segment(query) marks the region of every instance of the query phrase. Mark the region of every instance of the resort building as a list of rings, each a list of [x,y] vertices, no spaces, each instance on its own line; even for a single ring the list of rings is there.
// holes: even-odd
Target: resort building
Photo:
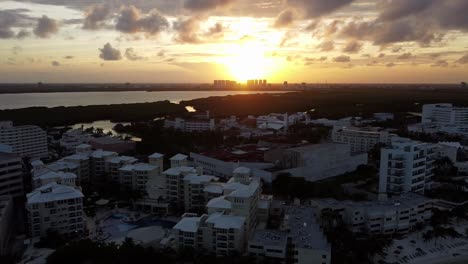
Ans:
[[[29,232],[32,237],[43,237],[47,235],[48,230],[54,230],[61,234],[69,236],[78,236],[84,233],[85,227],[85,222],[83,208],[83,202],[84,196],[80,191],[72,187],[62,185],[52,182],[37,189],[27,195],[27,199],[26,206],[29,225]]]
[[[336,176],[356,170],[358,166],[367,164],[368,158],[367,153],[355,154],[351,153],[351,146],[346,144],[329,143],[309,145],[291,148],[279,148],[270,150],[265,153],[265,160],[274,164],[283,169],[279,172],[288,173],[294,177],[302,177],[306,180],[312,182]]]
[[[76,187],[76,180],[77,176],[74,173],[59,171],[60,172],[48,171],[42,174],[37,174],[33,175],[32,181],[32,185],[33,189],[36,189],[42,186],[55,182],[59,184],[71,187]]]
[[[433,164],[435,156],[434,145],[411,140],[403,138],[396,138],[389,147],[381,149],[381,154],[379,180],[379,193],[385,196],[385,194],[401,194],[411,192],[415,192],[423,194],[425,189],[430,189],[432,184],[432,179],[434,166]]]
[[[156,166],[160,169],[160,173],[162,173],[164,170],[164,155],[159,153],[154,153],[148,157],[148,163],[152,165]]]
[[[0,198],[0,257],[6,255],[10,253],[10,248],[13,234],[15,229],[14,216],[14,206],[12,196],[6,195],[2,195]]]
[[[17,154],[21,157],[36,158],[41,158],[48,157],[47,134],[44,130],[37,126],[31,125],[18,126],[14,126],[12,121],[0,121],[0,143],[8,145],[12,147],[13,152]]]
[[[244,252],[246,238],[245,229],[245,217],[240,216],[226,215],[219,213],[215,213],[210,215],[205,214],[199,217],[194,214],[184,214],[179,222],[173,227],[172,231],[176,238],[175,243],[176,249],[181,249],[189,247],[198,250],[203,250],[211,254],[218,256],[235,256]]]
[[[132,189],[133,190],[137,190],[142,192],[146,192],[147,184],[151,179],[159,176],[159,167],[155,166],[145,163],[136,163],[138,164],[125,165],[119,169],[119,183]]]
[[[216,126],[215,125],[215,120],[213,119],[188,119],[176,118],[174,119],[166,119],[164,123],[164,127],[179,130],[186,132],[206,131],[215,130]]]
[[[372,149],[378,144],[386,144],[390,143],[390,139],[388,131],[382,131],[374,130],[370,128],[362,128],[348,127],[334,126],[332,132],[332,141],[336,143],[341,143],[350,145],[351,151],[353,153],[359,153],[368,152]]]
[[[409,193],[404,195],[383,201],[366,201],[362,202],[346,201],[339,201],[332,199],[312,200],[311,204],[317,208],[318,213],[317,217],[322,223],[332,221],[337,221],[336,217],[339,217],[348,227],[353,232],[360,233],[362,232],[372,234],[382,234],[389,235],[397,233],[402,234],[407,233],[415,228],[419,224],[424,224],[431,218],[434,201],[421,195],[414,193]]]
[[[118,156],[107,160],[107,166],[108,171],[107,173],[111,180],[115,182],[119,182],[122,183],[121,175],[121,171],[120,170],[122,167],[134,164],[138,162],[138,159],[128,156]]]
[[[435,133],[439,133],[439,132],[456,135],[468,136],[468,108],[464,107],[456,107],[451,104],[445,103],[438,104],[427,104],[423,106],[422,114],[421,123],[408,126],[408,130],[414,132]]]
[[[103,149],[99,149],[94,151],[90,154],[90,169],[91,181],[95,181],[103,178],[109,170],[109,161],[114,158],[119,156],[116,152],[107,151],[101,150]]]
[[[10,153],[0,152],[0,195],[10,195],[14,197],[20,197],[24,195],[23,184],[23,166],[22,159],[16,154]]]

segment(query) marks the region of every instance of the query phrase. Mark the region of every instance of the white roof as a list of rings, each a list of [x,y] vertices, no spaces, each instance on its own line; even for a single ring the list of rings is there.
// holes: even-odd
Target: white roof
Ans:
[[[48,179],[63,178],[61,179],[70,178],[77,178],[77,177],[74,173],[64,172],[58,172],[50,171],[45,173],[34,177],[35,180],[39,179],[43,180]]]
[[[215,228],[227,229],[232,228],[239,229],[243,227],[245,222],[245,217],[241,216],[237,216],[225,215],[217,213],[215,213],[210,215],[206,221],[208,223],[213,223]]]
[[[229,196],[233,197],[237,197],[244,198],[252,197],[257,189],[259,188],[259,183],[256,181],[254,181],[250,183],[248,187],[238,189],[229,194]]]
[[[38,188],[32,192],[27,195],[27,204],[38,203],[43,203],[53,201],[64,200],[78,198],[84,198],[83,194],[78,190],[74,188],[68,186],[62,185],[53,182]]]
[[[165,155],[158,153],[154,153],[147,158],[154,158],[159,159],[157,158],[161,158]]]
[[[199,226],[200,218],[201,217],[184,217],[172,228],[175,229],[185,232],[197,232]]]
[[[222,194],[223,192],[223,186],[219,184],[209,184],[204,187],[203,192],[209,193]]]
[[[184,172],[187,172],[196,173],[196,169],[194,167],[180,166],[182,167],[177,167],[171,168],[163,172],[166,174],[171,175],[178,175]]]
[[[188,181],[192,184],[198,184],[205,183],[218,180],[218,178],[214,176],[206,175],[189,174],[184,177],[184,181]]]
[[[178,161],[187,159],[189,157],[187,156],[182,154],[178,154],[169,159],[172,160],[178,160]]]
[[[126,165],[120,168],[119,170],[126,171],[134,171],[132,170],[139,171],[152,171],[158,168],[159,167],[155,166],[145,163],[140,163],[136,164],[132,164]]]
[[[224,190],[232,191],[247,187],[247,185],[237,182],[230,182],[226,183],[223,187]],[[231,179],[233,179],[232,177]]]
[[[130,162],[135,162],[139,160],[135,158],[130,156],[118,156],[113,158],[112,158],[108,161],[111,163]]]
[[[250,174],[251,170],[249,168],[243,167],[239,167],[235,169],[234,172],[236,174]]]
[[[91,148],[92,146],[88,144],[81,144],[75,147],[78,149],[82,149]]]
[[[63,158],[65,160],[86,160],[90,158],[86,155],[80,154],[73,154],[75,155],[71,155]]]
[[[225,196],[219,196],[221,197],[214,198],[209,201],[206,206],[206,207],[210,208],[227,209],[231,209],[232,207],[232,206],[231,202],[225,199]]]
[[[40,166],[45,164],[40,160],[35,160],[31,162],[31,164],[34,168],[34,166]]]
[[[94,158],[100,158],[107,157],[115,155],[117,155],[117,153],[115,152],[101,150],[97,150],[93,152],[92,152],[91,156]]]

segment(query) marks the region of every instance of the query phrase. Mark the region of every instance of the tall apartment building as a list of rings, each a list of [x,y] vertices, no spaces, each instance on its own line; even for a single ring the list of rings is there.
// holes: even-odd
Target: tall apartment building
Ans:
[[[352,153],[367,152],[374,148],[379,143],[387,144],[390,142],[389,133],[385,131],[372,131],[371,129],[367,129],[350,127],[334,126],[332,132],[332,141],[336,143],[341,143],[350,145],[351,151]]]
[[[317,218],[322,221],[322,215],[328,212],[334,212],[340,215],[343,221],[352,232],[361,233],[392,235],[390,234],[404,234],[409,232],[414,229],[417,225],[427,222],[431,218],[434,200],[415,193],[409,193],[398,197],[383,201],[365,201],[361,202],[347,201],[338,201],[333,199],[313,200],[311,202],[317,209],[318,213]]]
[[[47,133],[39,127],[34,125],[14,126],[12,121],[0,121],[0,143],[8,145],[12,147],[14,153],[18,154],[20,157],[39,158],[48,157],[47,137]]]
[[[22,160],[17,154],[0,152],[0,195],[10,195],[14,197],[19,197],[24,195],[23,184],[23,165]]]
[[[14,208],[12,196],[6,195],[2,195],[4,196],[0,196],[0,256],[6,255],[9,253],[15,224],[14,221]]]
[[[431,188],[434,165],[433,165],[435,153],[434,149],[434,145],[410,140],[408,139],[400,138],[394,140],[390,146],[381,150],[380,172],[379,181],[379,193],[384,194],[401,194],[411,192],[424,193],[424,190]]]
[[[136,158],[128,156],[118,156],[113,158],[112,158],[107,161],[108,165],[107,168],[110,179],[115,182],[119,182],[122,183],[123,179],[121,179],[121,173],[120,169],[125,166],[131,165],[137,163],[138,161]],[[130,188],[131,186],[133,184],[130,184]]]
[[[97,151],[93,151],[90,155],[90,175],[92,175],[91,180],[91,181],[96,180],[102,179],[103,177],[107,176],[106,174],[109,170],[108,161],[118,156],[119,155],[115,152],[100,150],[95,150]]]
[[[61,234],[71,236],[78,236],[84,233],[85,227],[85,221],[83,207],[83,202],[84,196],[80,191],[72,187],[61,185],[54,182],[37,189],[27,195],[27,199],[26,206],[30,233],[32,237],[42,237],[46,236],[48,230],[54,230]]]
[[[456,107],[451,104],[445,103],[439,104],[429,104],[423,105],[422,118],[422,123],[433,123],[443,125],[468,126],[468,108],[464,107]]]

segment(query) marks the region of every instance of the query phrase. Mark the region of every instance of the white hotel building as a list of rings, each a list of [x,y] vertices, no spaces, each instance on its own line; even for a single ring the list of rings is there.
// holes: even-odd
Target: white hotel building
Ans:
[[[419,224],[426,223],[432,217],[433,200],[415,193],[409,193],[404,195],[384,201],[366,201],[362,202],[344,201],[339,201],[332,199],[312,200],[311,204],[317,208],[319,222],[324,213],[333,211],[339,215],[351,231],[358,233],[362,232],[372,234],[383,234],[388,235],[396,233],[402,234],[407,233],[414,229]]]
[[[188,119],[176,118],[172,120],[166,118],[164,125],[165,128],[170,128],[187,132],[206,131],[215,130],[216,126],[215,125],[215,120],[213,119]]]
[[[37,158],[42,158],[48,156],[47,133],[39,127],[34,125],[14,126],[12,121],[0,121],[0,143],[8,145],[12,147],[13,152],[17,154],[22,157]]]
[[[42,237],[46,236],[48,230],[54,230],[61,234],[66,235],[74,236],[83,234],[85,229],[85,215],[83,209],[83,202],[84,196],[80,191],[72,187],[62,185],[52,182],[37,189],[27,195],[27,199],[26,206],[29,225],[29,232],[32,237]]]
[[[352,153],[356,153],[367,152],[374,148],[378,143],[388,144],[390,141],[390,137],[388,131],[377,131],[370,129],[358,128],[352,127],[334,126],[332,132],[332,141],[336,143],[341,143],[350,145],[351,151]]]
[[[445,103],[438,104],[427,104],[423,106],[422,117],[421,122],[422,123],[408,126],[408,130],[418,132],[433,133],[442,132],[450,134],[468,136],[468,108],[464,107],[456,107],[451,104]]]
[[[423,194],[425,189],[431,189],[434,165],[433,164],[435,156],[434,145],[411,140],[403,138],[398,138],[393,141],[391,146],[381,150],[379,185],[379,193],[384,196],[387,194],[401,194],[411,192],[415,192]]]

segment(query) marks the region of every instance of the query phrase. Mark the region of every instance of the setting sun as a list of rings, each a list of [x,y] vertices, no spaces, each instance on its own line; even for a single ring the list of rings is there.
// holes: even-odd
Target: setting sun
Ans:
[[[272,74],[277,64],[272,58],[267,57],[267,52],[262,44],[254,41],[248,41],[235,45],[231,50],[227,51],[232,55],[225,58],[222,62],[228,68],[229,74],[232,78],[239,82],[244,82],[250,79],[268,79]]]

